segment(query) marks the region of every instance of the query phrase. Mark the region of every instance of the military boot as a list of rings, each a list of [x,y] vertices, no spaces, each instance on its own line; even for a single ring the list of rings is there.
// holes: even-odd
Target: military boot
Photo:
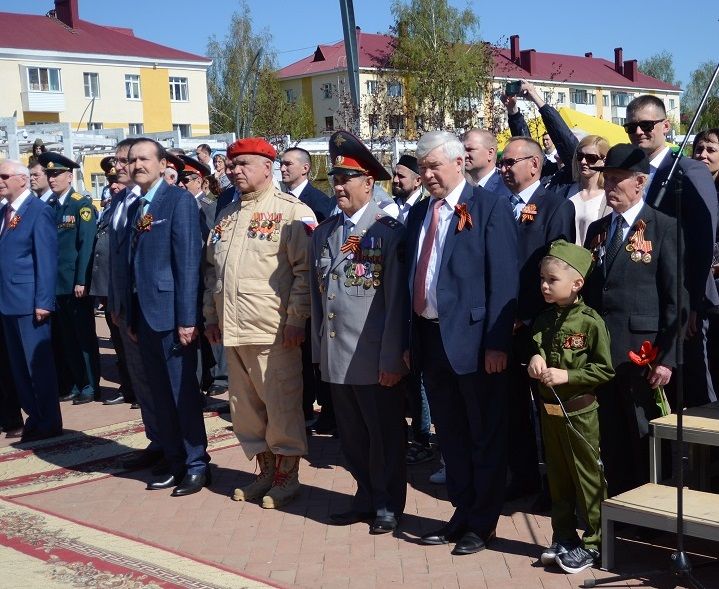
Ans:
[[[275,476],[275,456],[269,449],[256,455],[260,471],[255,480],[251,483],[243,487],[235,489],[232,499],[236,501],[251,501],[263,497],[272,487]]]
[[[298,478],[298,472],[300,456],[286,456],[278,455],[274,478],[272,482],[272,486],[262,499],[262,507],[268,509],[274,509],[282,506],[288,503],[299,494],[300,488],[300,484]]]

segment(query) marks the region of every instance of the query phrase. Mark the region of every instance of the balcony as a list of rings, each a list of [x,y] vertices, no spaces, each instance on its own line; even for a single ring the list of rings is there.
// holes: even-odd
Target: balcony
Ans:
[[[28,112],[38,112],[59,113],[65,111],[65,96],[63,92],[33,91],[22,91],[21,96],[23,111]]]

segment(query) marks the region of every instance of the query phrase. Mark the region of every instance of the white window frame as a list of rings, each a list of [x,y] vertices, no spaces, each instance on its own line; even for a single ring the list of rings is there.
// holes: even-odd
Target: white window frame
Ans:
[[[401,82],[402,81],[394,80],[387,83],[387,96],[394,98],[401,98],[403,95],[403,86]]]
[[[144,133],[144,124],[142,123],[128,123],[128,133],[131,135],[143,135]],[[133,127],[135,127],[134,131]]]
[[[187,77],[171,76],[169,78],[170,100],[174,102],[189,102],[189,82]]]
[[[192,137],[192,129],[191,124],[177,123],[179,124],[173,124],[173,131],[180,131],[180,138],[188,138]],[[187,130],[187,134],[183,133],[183,128]]]
[[[124,78],[125,84],[125,96],[127,100],[142,100],[140,74],[125,74]],[[136,92],[132,91],[136,89]]]
[[[378,80],[367,80],[366,82],[367,94],[372,95],[379,93],[380,88],[380,84]]]
[[[27,67],[27,85],[29,92],[63,93],[62,86],[61,72],[60,68],[53,68],[33,66],[31,67]],[[36,71],[37,82],[33,86],[33,82],[31,80],[31,72]],[[53,77],[52,73],[55,73],[56,81],[56,88],[52,88],[53,82],[52,77]],[[45,82],[46,88],[43,88],[42,72],[45,72]]]
[[[333,87],[332,83],[326,83],[321,85],[321,90],[323,98],[324,99],[331,99],[333,95]]]
[[[104,173],[91,173],[91,183],[93,195],[94,200],[99,200],[101,199],[104,188],[108,185],[106,177]]]
[[[85,98],[91,99],[93,98],[97,99],[100,98],[100,90],[99,73],[95,72],[84,72],[83,75],[84,92]]]
[[[98,130],[103,130],[105,125],[101,122],[92,122],[87,124],[87,127],[89,131]]]

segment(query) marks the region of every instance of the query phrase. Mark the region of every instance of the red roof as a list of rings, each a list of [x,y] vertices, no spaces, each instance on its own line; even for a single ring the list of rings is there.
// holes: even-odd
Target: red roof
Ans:
[[[208,58],[181,51],[135,37],[131,30],[99,25],[83,20],[77,21],[77,26],[71,29],[57,19],[44,16],[0,12],[0,47],[7,48],[57,52],[64,53],[84,53],[119,56],[127,56],[153,59],[200,62],[207,65],[212,61]]]
[[[679,91],[680,88],[639,72],[633,81],[614,69],[614,62],[602,58],[535,52],[531,73],[511,61],[510,49],[496,49],[494,53],[494,76],[513,79],[519,78],[560,83],[577,83],[610,86],[645,88]],[[279,78],[283,79],[317,74],[346,68],[344,40],[331,45],[319,45],[315,53],[278,71]],[[392,50],[392,36],[366,33],[359,31],[358,36],[358,49],[359,67],[364,68],[375,68]]]

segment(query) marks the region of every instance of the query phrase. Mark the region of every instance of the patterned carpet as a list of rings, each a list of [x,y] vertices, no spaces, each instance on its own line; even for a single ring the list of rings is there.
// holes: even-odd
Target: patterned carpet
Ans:
[[[5,589],[54,589],[78,587],[125,589],[231,589],[273,587],[266,583],[221,567],[98,528],[93,527],[19,504],[13,499],[32,494],[49,492],[62,487],[90,482],[121,472],[120,459],[147,445],[140,419],[86,431],[70,433],[54,439],[0,449],[0,561],[3,565],[1,586]],[[226,419],[215,413],[205,417],[210,452],[236,445],[237,441]]]

